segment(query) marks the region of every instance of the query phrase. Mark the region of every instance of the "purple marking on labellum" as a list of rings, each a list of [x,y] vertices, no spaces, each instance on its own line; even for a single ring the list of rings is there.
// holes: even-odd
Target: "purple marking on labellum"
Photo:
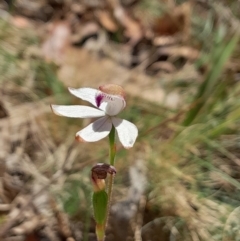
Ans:
[[[98,94],[95,98],[95,102],[96,100],[97,107],[100,107],[102,101],[105,99],[105,101],[108,100],[109,101],[113,101],[114,100],[112,96],[110,95],[108,95],[104,93],[102,93]]]
[[[98,94],[95,98],[97,106],[98,107],[99,107],[104,97],[104,95],[102,94]]]

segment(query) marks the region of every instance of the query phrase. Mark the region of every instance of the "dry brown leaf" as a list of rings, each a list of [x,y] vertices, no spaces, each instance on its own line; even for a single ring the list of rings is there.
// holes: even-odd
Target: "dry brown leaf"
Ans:
[[[152,43],[153,45],[158,46],[172,45],[175,44],[181,40],[181,38],[178,34],[178,36],[174,35],[176,36],[158,36],[153,38]]]
[[[27,235],[25,241],[40,241],[40,240],[35,233],[30,233],[32,234]]]
[[[8,115],[8,113],[4,106],[4,105],[0,100],[0,120],[2,118],[6,118]]]
[[[110,32],[116,32],[118,28],[117,24],[116,23],[112,17],[109,12],[102,10],[97,10],[95,14],[98,19],[100,23],[104,28]]]
[[[169,58],[177,58],[181,57],[185,58],[189,60],[196,60],[199,56],[200,54],[198,50],[194,48],[186,46],[169,46],[171,47],[167,47],[159,48],[158,53],[158,54],[163,55],[167,55],[171,57]]]
[[[27,18],[20,16],[13,16],[11,19],[11,23],[15,26],[19,28],[27,28],[31,26],[31,24],[28,18]]]
[[[11,205],[9,204],[1,204],[0,202],[0,212],[6,212],[10,211]]]
[[[143,32],[139,23],[135,20],[130,17],[123,8],[119,6],[119,7],[114,10],[114,15],[121,25],[126,28],[125,35],[130,38],[129,43],[129,44],[133,46],[137,44],[141,39],[143,36]]]
[[[76,28],[76,34],[75,34],[71,37],[71,41],[74,45],[75,44],[83,42],[83,40],[88,38],[99,33],[100,29],[99,25],[96,22],[90,21],[84,24],[80,25]]]
[[[121,0],[121,3],[125,6],[130,6],[137,3],[138,2],[140,1],[138,0]]]
[[[86,10],[86,6],[84,4],[77,2],[75,2],[70,5],[71,12],[73,12],[79,14],[83,14]]]
[[[113,10],[113,14],[116,19],[125,29],[125,34],[130,40],[129,39],[129,44],[132,46],[136,45],[142,38],[143,36],[143,31],[140,25],[141,24],[129,16],[125,10],[121,5],[119,1],[120,0],[108,0]]]
[[[22,235],[33,232],[33,231],[37,229],[37,227],[41,224],[40,220],[41,220],[37,215],[33,215],[33,216],[29,218],[30,219],[23,222],[23,223],[16,227],[12,228],[11,232],[15,235]]]
[[[155,36],[173,36],[177,34],[181,34],[182,39],[184,40],[188,39],[190,30],[190,22],[191,6],[191,2],[187,2],[179,6],[175,7],[156,20],[154,26],[153,24],[153,29]]]
[[[176,69],[172,63],[165,61],[160,61],[153,63],[150,67],[151,70],[149,71],[163,71],[168,73],[172,73],[176,71]]]
[[[52,61],[56,63],[56,64],[60,64],[63,63],[65,49],[69,44],[70,33],[70,28],[69,24],[65,21],[57,21],[59,22],[52,23],[49,27],[49,34],[42,46],[42,51],[43,55],[47,61]]]

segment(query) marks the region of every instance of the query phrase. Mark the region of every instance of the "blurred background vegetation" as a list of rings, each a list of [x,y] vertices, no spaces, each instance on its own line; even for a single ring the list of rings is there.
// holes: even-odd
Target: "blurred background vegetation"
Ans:
[[[76,132],[88,124],[88,120],[69,119],[53,115],[48,104],[87,104],[69,95],[67,87],[96,87],[105,83],[121,84],[127,90],[127,107],[121,114],[123,118],[135,123],[139,129],[139,136],[136,145],[130,150],[122,150],[119,144],[116,165],[118,172],[115,180],[113,204],[124,203],[121,212],[129,213],[128,230],[116,225],[119,214],[113,212],[106,240],[184,240],[188,241],[209,240],[240,240],[239,226],[240,184],[240,138],[239,134],[240,120],[240,45],[239,41],[240,25],[240,0],[202,1],[147,0],[99,1],[16,1],[2,1],[0,12],[0,152],[0,213],[1,233],[3,240],[72,240],[95,240],[91,203],[91,185],[89,177],[91,168],[96,162],[107,162],[108,147],[106,139],[96,143],[75,143],[74,138]],[[130,206],[124,201],[132,201],[129,192],[135,181],[141,185],[139,199],[132,202],[136,211],[130,216]],[[137,166],[142,174],[138,178],[133,178],[129,169]],[[120,17],[114,13],[118,10],[124,11]],[[32,223],[29,228],[27,221]],[[139,178],[143,175],[145,181]]]

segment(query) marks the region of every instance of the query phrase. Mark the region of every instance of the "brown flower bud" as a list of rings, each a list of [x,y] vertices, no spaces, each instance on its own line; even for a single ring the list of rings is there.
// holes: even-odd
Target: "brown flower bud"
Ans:
[[[103,163],[99,163],[95,165],[92,169],[92,175],[93,175],[99,179],[106,179],[107,175],[108,174],[112,174],[110,175],[116,174],[116,170],[115,167],[108,164]]]
[[[107,176],[107,174],[112,174],[110,175],[116,174],[116,169],[112,166],[108,164],[102,163],[97,163],[92,169],[92,173],[91,177],[93,185],[94,191],[97,192],[101,191],[105,189],[105,180]]]

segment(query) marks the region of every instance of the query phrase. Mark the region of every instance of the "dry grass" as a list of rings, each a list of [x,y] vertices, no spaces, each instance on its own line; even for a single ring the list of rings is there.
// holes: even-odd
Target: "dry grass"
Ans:
[[[11,236],[18,236],[20,240],[25,238],[25,233],[40,234],[51,240],[81,240],[83,236],[87,241],[91,235],[91,209],[89,204],[91,199],[91,188],[89,180],[90,167],[97,162],[107,162],[107,142],[103,141],[95,144],[76,144],[73,139],[75,132],[87,123],[74,120],[69,120],[52,115],[49,107],[49,103],[71,103],[76,101],[67,97],[63,86],[56,78],[56,66],[45,64],[38,51],[38,41],[34,32],[21,30],[0,20],[3,29],[0,43],[0,71],[1,79],[0,86],[1,100],[0,105],[2,112],[0,120],[0,171],[1,175],[0,202],[0,223],[2,223],[1,232]],[[214,95],[210,113],[205,109],[198,123],[185,127],[180,124],[190,109],[186,108],[180,112],[167,109],[142,99],[130,97],[128,101],[130,107],[121,116],[135,123],[139,128],[140,134],[137,145],[128,152],[119,148],[117,163],[118,174],[116,179],[114,203],[126,196],[128,186],[128,169],[137,159],[143,159],[147,170],[148,185],[138,217],[133,222],[138,240],[141,226],[143,241],[150,237],[154,240],[189,240],[193,241],[204,240],[235,240],[239,223],[234,219],[239,207],[238,193],[240,186],[239,181],[239,153],[238,136],[240,105],[238,100],[240,85],[234,81],[233,75],[237,73],[238,65],[237,61],[228,62],[228,70],[224,72],[224,78],[229,80],[220,96]],[[188,90],[183,88],[181,96],[186,106],[191,101],[199,82],[191,84]],[[208,33],[206,28],[204,34],[196,41],[203,44],[204,49],[211,50],[213,42],[209,42],[205,45]],[[75,220],[76,226],[72,228],[66,216],[66,211]],[[230,18],[230,24],[233,28],[239,20],[235,18]],[[234,54],[236,60],[239,52],[239,45]],[[202,54],[210,59],[207,53]],[[194,108],[194,104],[190,108]]]

